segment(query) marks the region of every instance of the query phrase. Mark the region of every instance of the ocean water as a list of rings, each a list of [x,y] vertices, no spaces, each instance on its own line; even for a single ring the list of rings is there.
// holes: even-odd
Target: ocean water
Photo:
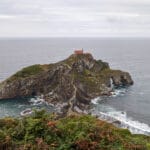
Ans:
[[[132,130],[134,128],[138,129],[134,133],[143,133],[150,134],[150,92],[150,38],[43,38],[9,39],[4,39],[0,38],[0,81],[2,81],[23,67],[30,65],[37,64],[44,64],[56,62],[60,60],[64,59],[73,53],[74,49],[78,49],[83,48],[87,52],[92,53],[95,58],[108,62],[113,69],[119,69],[130,72],[134,81],[134,85],[126,89],[116,90],[113,96],[109,97],[99,97],[93,101],[93,106],[92,113],[97,114],[102,118],[106,120],[111,120],[115,119],[121,121],[123,126]],[[46,103],[37,104],[30,100],[32,99],[16,99],[14,100],[0,100],[0,117],[9,116],[19,116],[21,111],[27,108],[44,107],[52,111],[52,107],[45,104]]]

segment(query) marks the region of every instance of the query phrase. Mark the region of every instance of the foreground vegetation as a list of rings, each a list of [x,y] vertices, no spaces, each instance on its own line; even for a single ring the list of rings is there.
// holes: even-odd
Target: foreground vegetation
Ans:
[[[72,116],[60,119],[56,119],[56,116],[53,114],[48,114],[44,110],[36,112],[31,116],[19,119],[10,118],[0,119],[0,150],[146,150],[150,149],[150,137],[145,136],[141,135],[132,135],[128,130],[124,129],[119,129],[110,124],[99,120],[93,117],[86,115]]]

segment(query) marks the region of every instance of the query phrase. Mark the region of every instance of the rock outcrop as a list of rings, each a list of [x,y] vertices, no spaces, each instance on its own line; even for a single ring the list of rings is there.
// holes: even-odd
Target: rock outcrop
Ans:
[[[20,97],[26,97],[38,95],[44,95],[45,100],[49,103],[57,104],[61,102],[66,109],[68,113],[70,113],[79,109],[84,109],[88,107],[90,102],[92,98],[103,95],[110,95],[110,93],[113,89],[111,85],[112,84],[117,88],[123,86],[129,86],[133,84],[133,81],[129,73],[118,70],[112,70],[107,63],[100,60],[95,60],[91,54],[73,54],[68,58],[60,62],[54,64],[44,65],[34,65],[23,69],[4,81],[0,85],[0,99],[4,99]]]

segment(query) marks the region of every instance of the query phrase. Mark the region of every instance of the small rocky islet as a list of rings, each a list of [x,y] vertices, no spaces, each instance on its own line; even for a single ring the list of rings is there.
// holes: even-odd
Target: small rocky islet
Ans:
[[[66,59],[57,63],[41,65],[35,65],[24,68],[1,83],[0,84],[0,99],[18,98],[23,97],[42,96],[45,100],[47,102],[51,104],[61,106],[63,114],[67,115],[78,112],[84,112],[84,110],[87,110],[92,99],[104,95],[110,95],[114,88],[118,88],[124,86],[129,86],[133,84],[133,81],[129,73],[119,70],[114,70],[110,68],[108,63],[104,62],[101,60],[95,60],[91,53],[85,53],[81,52],[76,52],[70,56]]]

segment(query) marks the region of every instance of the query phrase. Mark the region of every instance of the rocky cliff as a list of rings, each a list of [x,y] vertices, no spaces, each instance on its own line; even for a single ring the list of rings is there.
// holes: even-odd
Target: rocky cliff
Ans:
[[[68,58],[64,60],[54,64],[44,65],[34,65],[23,69],[4,81],[0,85],[0,99],[14,98],[19,97],[25,97],[39,95],[43,95],[46,101],[53,104],[62,103],[66,109],[68,113],[75,111],[80,108],[80,109],[84,109],[89,106],[91,99],[103,95],[109,95],[113,89],[111,85],[112,83],[116,89],[117,88],[123,86],[129,86],[133,84],[133,81],[129,73],[118,70],[112,70],[107,63],[100,60],[95,60],[91,54],[82,54],[78,55],[74,54]]]

